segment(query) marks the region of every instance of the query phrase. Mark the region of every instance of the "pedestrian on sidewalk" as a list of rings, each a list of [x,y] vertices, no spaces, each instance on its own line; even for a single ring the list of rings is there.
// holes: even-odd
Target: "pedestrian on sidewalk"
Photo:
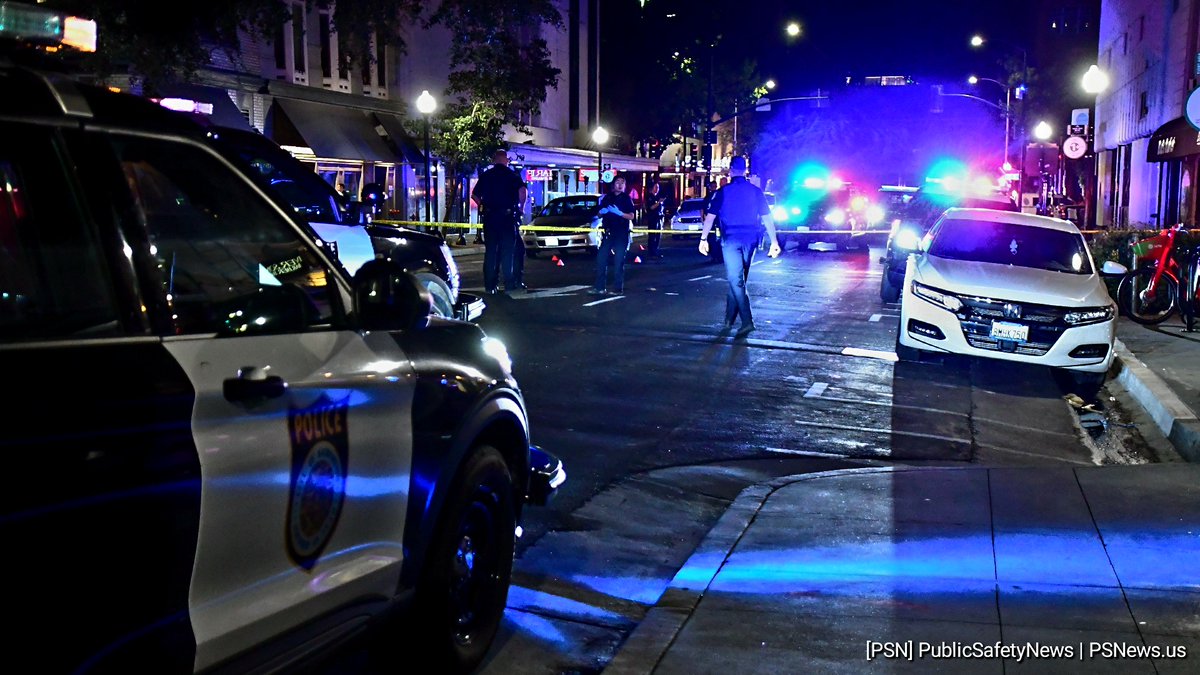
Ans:
[[[761,189],[745,179],[747,167],[745,156],[736,156],[731,159],[729,170],[732,180],[714,193],[703,223],[698,250],[703,255],[708,255],[710,246],[707,237],[716,219],[720,218],[722,229],[720,241],[728,286],[724,325],[728,330],[740,316],[741,324],[736,335],[743,338],[755,329],[747,288],[750,268],[765,229],[770,245],[768,256],[773,258],[781,254],[769,205]]]
[[[499,282],[502,277],[506,292],[514,292],[519,287],[514,272],[514,251],[519,233],[519,221],[527,196],[527,187],[515,171],[509,168],[507,150],[499,149],[493,155],[493,166],[481,174],[471,194],[471,199],[480,210],[483,229],[485,251],[484,258],[484,287],[488,294],[499,293]]]
[[[607,279],[611,261],[614,293],[623,295],[623,269],[630,242],[631,224],[635,217],[635,207],[629,195],[625,193],[625,177],[617,176],[612,183],[610,192],[601,199],[600,204],[602,239],[597,251],[595,285],[588,293],[599,295],[606,292]]]

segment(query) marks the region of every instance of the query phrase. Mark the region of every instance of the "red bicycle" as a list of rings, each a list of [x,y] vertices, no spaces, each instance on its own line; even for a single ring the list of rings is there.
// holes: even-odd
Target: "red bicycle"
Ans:
[[[1178,309],[1188,332],[1194,330],[1198,312],[1197,293],[1200,282],[1200,245],[1181,257],[1175,254],[1177,240],[1180,233],[1187,230],[1180,224],[1166,229],[1155,235],[1135,242],[1132,246],[1136,263],[1135,268],[1123,275],[1118,287],[1118,304],[1123,313],[1137,323],[1145,325],[1161,324]]]

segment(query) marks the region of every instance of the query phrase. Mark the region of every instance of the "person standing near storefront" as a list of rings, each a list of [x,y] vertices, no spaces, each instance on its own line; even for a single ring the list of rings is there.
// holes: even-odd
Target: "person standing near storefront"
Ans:
[[[519,221],[527,196],[527,186],[516,173],[508,167],[507,151],[500,149],[493,154],[493,166],[481,174],[471,195],[472,200],[481,211],[485,251],[484,260],[484,284],[487,294],[499,293],[499,280],[503,278],[505,290],[510,293],[516,291],[519,284],[515,275],[514,254],[519,233]]]
[[[625,191],[625,178],[618,176],[612,181],[610,192],[601,199],[600,204],[601,226],[603,230],[601,242],[597,250],[595,285],[588,293],[595,295],[605,294],[611,258],[612,263],[614,292],[618,295],[623,294],[623,269],[630,242],[631,224],[635,217],[635,207],[631,198]]]
[[[761,189],[746,180],[746,158],[736,155],[730,162],[729,171],[732,180],[714,193],[703,223],[698,250],[703,255],[708,255],[710,246],[707,237],[718,217],[722,224],[720,243],[729,288],[725,314],[725,327],[730,328],[739,316],[742,324],[735,335],[743,338],[755,329],[747,289],[749,270],[765,229],[770,245],[768,256],[774,258],[781,253],[770,208]]]

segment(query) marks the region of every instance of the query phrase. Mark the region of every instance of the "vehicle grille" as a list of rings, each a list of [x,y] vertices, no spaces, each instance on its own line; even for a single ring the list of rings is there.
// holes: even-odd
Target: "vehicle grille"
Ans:
[[[1000,299],[965,296],[958,296],[964,306],[957,314],[965,338],[970,346],[981,349],[1033,356],[1042,356],[1050,350],[1068,327],[1063,318],[1068,309],[1051,306],[1014,302]],[[1004,321],[1029,325],[1029,335],[1026,343],[991,338],[991,326],[993,321]],[[1020,317],[1012,316],[1011,311],[1014,307],[1020,310]]]

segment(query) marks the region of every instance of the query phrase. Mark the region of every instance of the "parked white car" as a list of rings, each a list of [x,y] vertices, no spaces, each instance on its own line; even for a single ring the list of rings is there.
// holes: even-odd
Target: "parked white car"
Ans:
[[[901,360],[919,360],[923,352],[949,353],[1046,365],[1071,375],[1077,394],[1091,396],[1099,389],[1112,362],[1117,309],[1092,258],[1086,242],[1074,223],[1053,218],[991,209],[948,208],[921,242],[920,251],[909,258],[901,301],[901,319],[895,351]],[[1122,274],[1125,267],[1108,261],[1103,274]]]

